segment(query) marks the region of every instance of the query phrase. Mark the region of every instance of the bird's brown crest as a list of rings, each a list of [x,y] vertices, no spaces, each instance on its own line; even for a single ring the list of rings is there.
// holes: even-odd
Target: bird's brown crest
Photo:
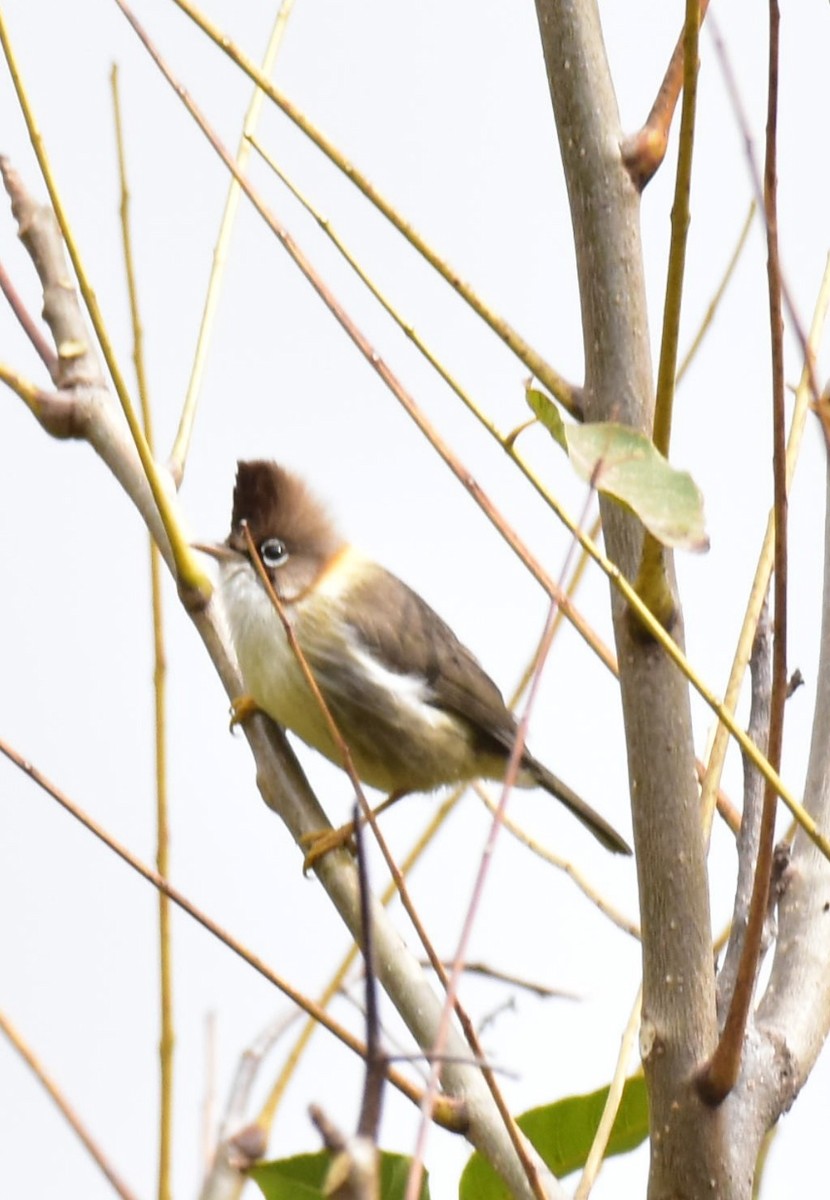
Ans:
[[[239,537],[242,521],[246,521],[257,546],[266,538],[276,537],[283,541],[290,552],[326,559],[343,544],[326,510],[300,479],[274,462],[265,460],[239,461],[233,499],[231,543]]]

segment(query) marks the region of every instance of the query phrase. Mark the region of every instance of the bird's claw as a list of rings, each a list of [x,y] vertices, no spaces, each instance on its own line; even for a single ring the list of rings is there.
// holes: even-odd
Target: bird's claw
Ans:
[[[344,849],[353,854],[355,850],[353,839],[354,833],[354,824],[350,822],[338,828],[314,831],[301,836],[300,843],[304,846],[308,846],[303,863],[303,873],[307,874],[321,858],[333,850]]]
[[[230,705],[230,711],[231,715],[229,727],[232,732],[236,726],[241,724],[261,710],[252,696],[247,693],[232,699]]]

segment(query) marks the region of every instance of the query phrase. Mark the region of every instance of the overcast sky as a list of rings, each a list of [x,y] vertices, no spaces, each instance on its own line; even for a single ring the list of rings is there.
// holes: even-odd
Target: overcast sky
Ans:
[[[297,0],[274,76],[285,90],[488,300],[570,379],[581,375],[579,308],[565,192],[532,4],[432,0],[413,5]],[[194,537],[226,535],[236,459],[271,456],[303,473],[330,504],[345,532],[426,595],[509,692],[539,637],[547,608],[542,593],[342,333],[256,214],[242,202],[213,340],[182,500]],[[151,656],[146,538],[138,517],[86,445],[50,441],[12,393],[3,394],[0,446],[0,546],[6,558],[0,614],[0,733],[148,862],[154,854]],[[119,63],[147,362],[161,456],[171,444],[188,375],[228,177],[112,2],[13,0],[2,6],[65,202],[124,369],[132,355],[119,233],[110,67]],[[155,1183],[157,1009],[155,895],[7,764],[0,764],[0,1003],[62,1086],[136,1192],[150,1197]],[[227,701],[167,580],[173,881],[300,988],[316,995],[349,942],[316,881],[303,879],[296,847],[259,799],[245,739],[228,735]],[[512,1002],[487,1031],[487,1048],[517,1076],[504,1084],[515,1111],[608,1082],[639,978],[638,946],[604,922],[567,880],[502,836],[470,956],[578,995],[545,1003],[490,982],[465,983],[464,997],[478,1019]],[[679,562],[690,656],[709,685],[722,691],[772,493],[764,245],[757,223],[713,329],[679,394],[672,455],[704,489],[712,550]],[[260,135],[497,424],[507,430],[525,420],[522,368],[282,115],[266,106]],[[194,1196],[198,1183],[207,1013],[216,1013],[216,1100],[221,1106],[240,1053],[286,1005],[271,988],[183,916],[173,921],[176,968],[176,1196]],[[258,165],[253,172],[279,214],[392,368],[555,577],[568,550],[568,537],[499,450],[375,305],[287,192]],[[830,11],[818,2],[783,13],[780,222],[783,265],[803,319],[809,320],[830,245],[824,98]],[[629,835],[623,736],[614,681],[569,630],[556,642],[530,730],[533,750]],[[731,254],[752,196],[742,138],[727,101],[711,39],[705,32],[683,343],[689,342]],[[0,1040],[0,1151],[7,1194],[29,1200],[58,1185],[64,1196],[109,1197],[111,1191],[15,1054]],[[811,423],[792,499],[790,662],[807,680],[790,705],[783,775],[797,793],[802,785],[814,693],[823,507],[823,448]],[[170,3],[137,0],[137,13],[227,144],[235,146],[251,86]],[[682,22],[682,3],[601,4],[625,130],[643,120]],[[441,954],[453,951],[488,822],[478,800],[468,795],[411,886]],[[355,1122],[362,1072],[345,1051],[318,1034],[274,1133],[274,1155],[318,1148],[305,1108],[315,1099],[347,1128]],[[766,1195],[779,1197],[816,1178],[830,1096],[830,1074],[822,1061],[772,1147]],[[636,918],[634,867],[608,858],[540,793],[517,796],[514,811]],[[765,115],[766,13],[736,4],[717,14],[760,149]],[[673,152],[642,201],[653,346],[657,347],[673,182]],[[38,195],[44,192],[5,67],[0,70],[0,145]],[[273,15],[266,4],[208,5],[250,56],[261,57]],[[585,492],[543,432],[533,430],[521,445],[574,514]],[[34,314],[42,301],[9,213],[1,212],[0,256]],[[303,748],[301,760],[335,822],[346,818],[350,795],[345,776]],[[729,917],[735,856],[720,830],[713,845],[713,923],[718,931]],[[642,1196],[647,1163],[645,1152],[606,1167],[596,1198]],[[467,1146],[434,1131],[429,1154],[436,1196],[449,1196]],[[46,386],[43,371],[5,308],[0,306],[0,357]],[[387,818],[392,844],[402,854],[437,802],[413,797]],[[408,1152],[417,1114],[390,1094],[383,1145]],[[610,640],[606,583],[592,570],[581,598],[584,610]],[[696,748],[704,754],[712,721],[695,702]],[[795,341],[787,336],[787,382],[801,371]],[[731,753],[725,785],[740,795],[739,759]],[[359,1030],[361,1021],[344,1001],[336,1011]]]

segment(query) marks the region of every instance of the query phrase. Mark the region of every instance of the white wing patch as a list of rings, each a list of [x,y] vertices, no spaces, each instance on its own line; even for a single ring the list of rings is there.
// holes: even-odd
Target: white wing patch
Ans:
[[[358,643],[351,633],[348,639],[350,655],[370,684],[382,690],[397,707],[406,721],[418,724],[427,724],[431,729],[444,726],[451,720],[447,714],[430,703],[430,690],[426,681],[418,676],[401,674],[387,668]]]

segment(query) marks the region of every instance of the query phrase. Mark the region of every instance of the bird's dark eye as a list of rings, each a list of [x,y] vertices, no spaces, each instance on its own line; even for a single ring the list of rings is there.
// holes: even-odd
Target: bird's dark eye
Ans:
[[[260,545],[259,550],[262,561],[265,566],[270,569],[276,568],[284,564],[287,560],[289,556],[288,551],[284,543],[279,538],[267,538]]]

